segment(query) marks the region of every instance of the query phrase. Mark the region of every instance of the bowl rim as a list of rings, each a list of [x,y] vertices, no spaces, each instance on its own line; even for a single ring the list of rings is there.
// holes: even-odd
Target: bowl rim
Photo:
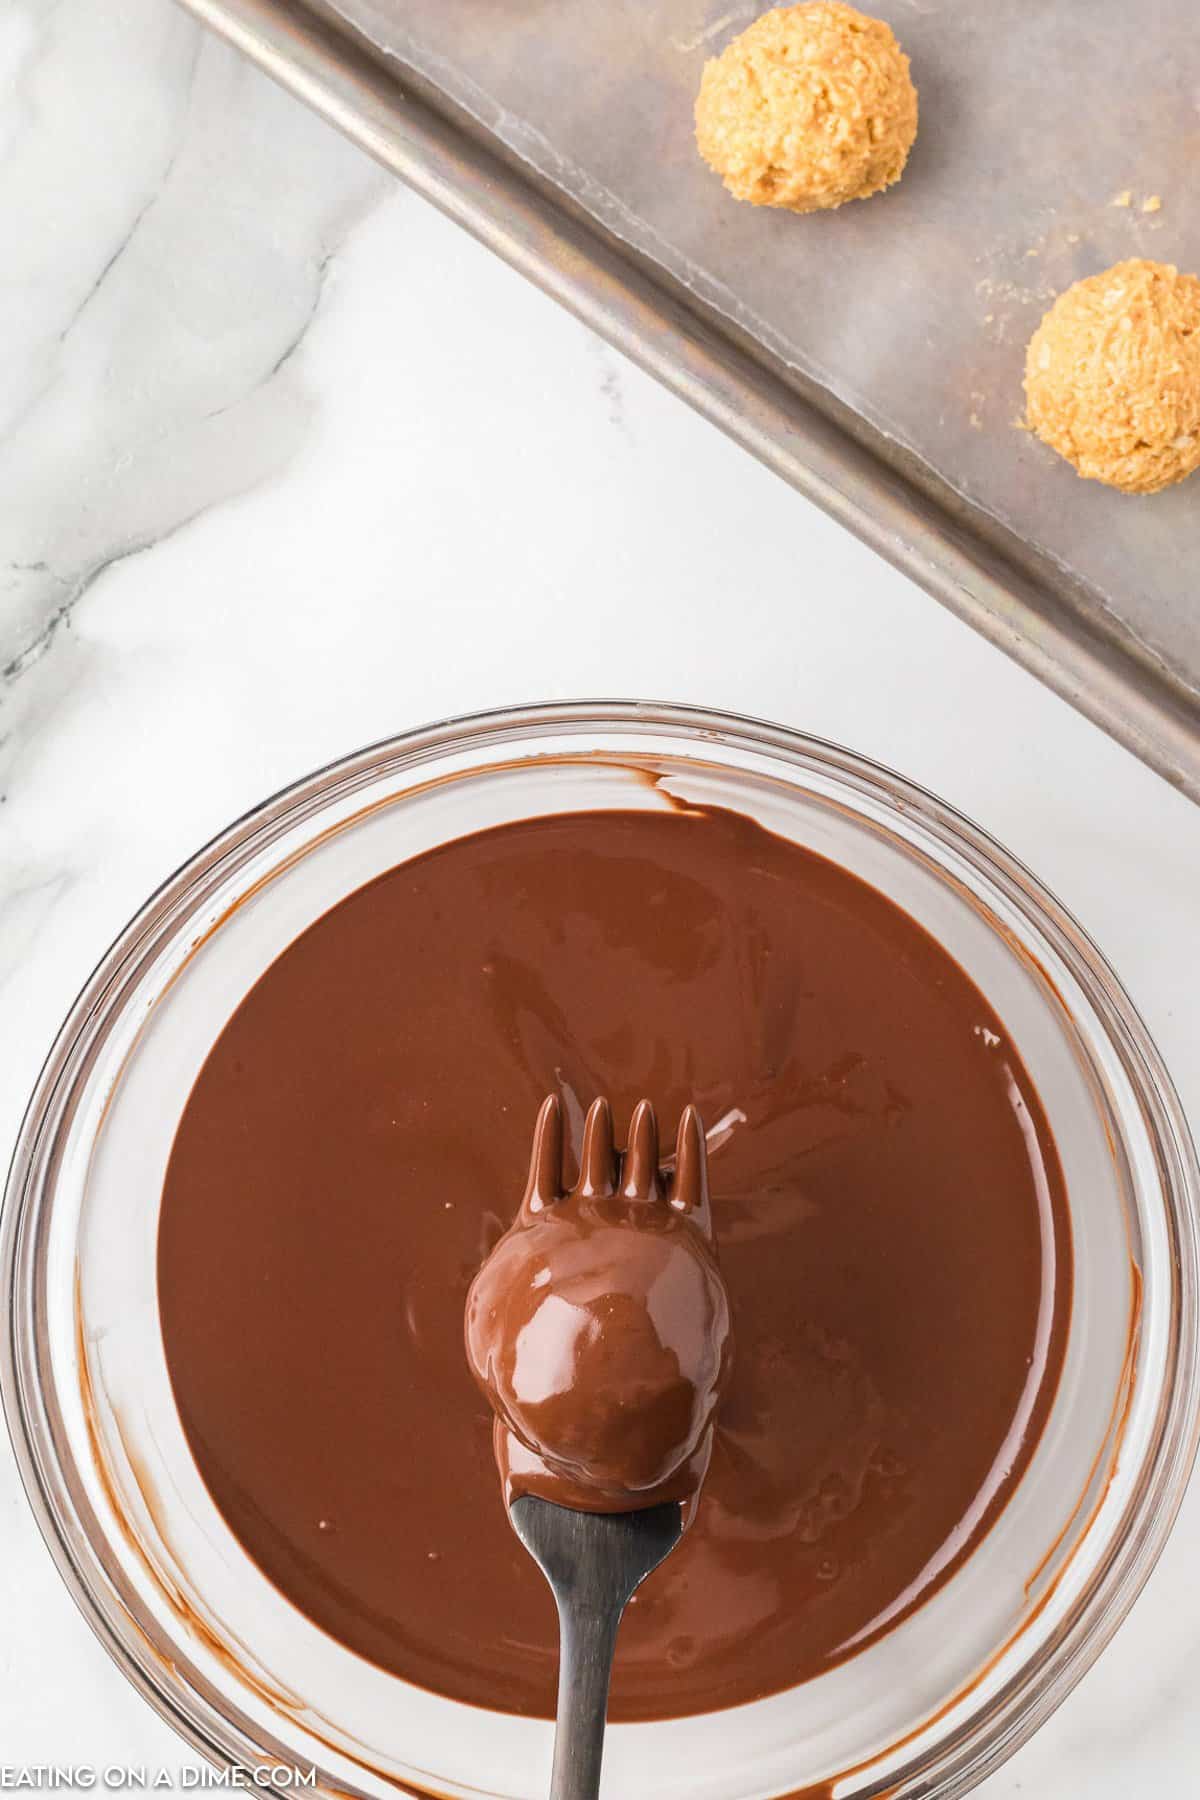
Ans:
[[[189,1746],[220,1768],[253,1768],[271,1746],[250,1743],[216,1707],[168,1673],[124,1601],[81,1519],[71,1470],[56,1457],[36,1372],[46,1363],[46,1322],[38,1303],[41,1234],[54,1197],[54,1149],[104,1021],[203,888],[214,888],[287,831],[370,782],[414,769],[437,755],[566,732],[642,731],[742,749],[824,773],[916,820],[940,847],[965,857],[1043,936],[1085,990],[1129,1081],[1155,1148],[1171,1256],[1172,1298],[1167,1370],[1151,1443],[1105,1555],[1051,1637],[991,1698],[933,1749],[890,1771],[870,1793],[924,1793],[954,1800],[989,1775],[1049,1718],[1101,1653],[1139,1595],[1170,1534],[1200,1442],[1200,1171],[1183,1108],[1152,1038],[1115,973],[1081,925],[1022,862],[955,808],[885,765],[822,738],[752,716],[678,703],[601,699],[518,705],[454,716],[373,743],[297,779],[232,821],[168,876],[115,938],[82,987],[49,1050],[19,1128],[0,1210],[0,1290],[7,1299],[7,1328],[0,1337],[0,1395],[17,1468],[39,1530],[72,1598],[112,1659],[146,1700]],[[317,1769],[318,1785],[348,1792],[346,1780]]]

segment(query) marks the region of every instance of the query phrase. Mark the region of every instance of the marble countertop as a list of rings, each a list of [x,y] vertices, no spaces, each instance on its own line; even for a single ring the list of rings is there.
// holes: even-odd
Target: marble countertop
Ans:
[[[1200,1035],[1194,1002],[1200,811],[458,232],[162,0],[10,0],[0,13],[0,212],[6,221],[0,338],[0,1143],[11,1145],[30,1086],[61,1017],[98,954],[151,889],[202,841],[262,796],[350,748],[441,715],[520,700],[624,693],[691,701],[768,716],[851,744],[932,787],[1003,839],[1073,908],[1124,977],[1200,1127]],[[1164,1559],[1118,1638],[1056,1716],[982,1791],[991,1800],[1113,1800],[1200,1792],[1200,1499],[1194,1486]],[[41,1546],[6,1448],[0,1452],[0,1771],[49,1762],[182,1769],[194,1760],[116,1672],[76,1612]]]

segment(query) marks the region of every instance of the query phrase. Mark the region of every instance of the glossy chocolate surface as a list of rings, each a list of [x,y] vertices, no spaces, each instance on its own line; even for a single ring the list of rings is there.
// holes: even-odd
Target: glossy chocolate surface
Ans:
[[[1064,1353],[1072,1263],[1061,1170],[1041,1104],[997,1014],[952,960],[913,920],[854,876],[727,811],[685,809],[553,815],[466,837],[389,872],[346,899],[289,946],[238,1008],[209,1056],[181,1121],[164,1188],[158,1288],[166,1351],[183,1425],[216,1505],[256,1562],[305,1614],[363,1655],[411,1680],[483,1706],[552,1714],[557,1630],[549,1591],[509,1528],[493,1458],[491,1413],[463,1358],[463,1311],[472,1279],[511,1221],[527,1166],[531,1125],[547,1092],[561,1099],[567,1167],[578,1166],[586,1108],[608,1094],[621,1140],[643,1095],[670,1121],[694,1100],[708,1128],[712,1223],[737,1346],[693,1527],[628,1609],[618,1649],[611,1716],[647,1719],[743,1702],[821,1672],[895,1623],[967,1557],[1012,1493],[1045,1421]]]
[[[611,1107],[604,1096],[593,1101],[585,1120],[578,1177],[568,1193],[562,1178],[562,1105],[556,1094],[545,1100],[536,1121],[528,1182],[517,1218],[485,1260],[468,1294],[465,1323],[466,1358],[497,1419],[493,1441],[508,1503],[527,1493],[585,1511],[627,1511],[676,1500],[689,1518],[711,1455],[713,1425],[732,1365],[730,1306],[713,1250],[705,1146],[699,1114],[689,1105],[682,1116],[671,1171],[660,1168],[657,1122],[651,1104],[643,1099],[634,1110],[624,1156],[615,1150]]]

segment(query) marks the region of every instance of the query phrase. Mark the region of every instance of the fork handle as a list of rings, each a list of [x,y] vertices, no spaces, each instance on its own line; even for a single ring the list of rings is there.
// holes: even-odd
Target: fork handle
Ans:
[[[608,1695],[616,1638],[624,1601],[602,1609],[589,1605],[579,1605],[569,1593],[559,1602],[560,1652],[556,1730],[550,1800],[598,1800]]]

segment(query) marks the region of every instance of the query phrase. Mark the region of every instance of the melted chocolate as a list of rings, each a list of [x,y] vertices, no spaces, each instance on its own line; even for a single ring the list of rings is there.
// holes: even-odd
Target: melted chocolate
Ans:
[[[634,1110],[626,1155],[615,1153],[611,1110],[605,1098],[594,1100],[585,1121],[578,1178],[571,1193],[562,1192],[562,1102],[550,1095],[537,1117],[527,1188],[517,1218],[486,1259],[468,1294],[465,1327],[467,1359],[496,1416],[494,1446],[508,1502],[529,1493],[585,1511],[627,1511],[671,1501],[683,1503],[687,1520],[709,1463],[717,1405],[729,1378],[732,1355],[729,1302],[711,1245],[712,1228],[703,1133],[695,1107],[687,1107],[680,1122],[674,1168],[663,1178],[654,1110],[644,1099]]]
[[[557,1636],[552,1597],[508,1525],[492,1454],[492,1416],[462,1357],[463,1310],[471,1280],[505,1229],[538,1104],[551,1089],[563,1105],[567,1161],[578,1163],[585,1108],[608,1093],[621,1129],[644,1094],[669,1118],[694,1099],[709,1127],[712,1222],[738,1346],[693,1527],[627,1611],[618,1648],[610,1716],[644,1720],[744,1702],[823,1671],[894,1624],[951,1574],[998,1516],[1025,1467],[1051,1404],[1064,1352],[1072,1264],[1062,1174],[1041,1104],[996,1014],[962,971],[912,919],[854,876],[727,811],[574,814],[520,822],[457,841],[393,870],[347,898],[285,950],[231,1017],[202,1070],[180,1124],[165,1183],[159,1241],[159,1300],[167,1356],[183,1426],[216,1504],[251,1556],[304,1613],[361,1654],[411,1680],[486,1707],[553,1715]]]

